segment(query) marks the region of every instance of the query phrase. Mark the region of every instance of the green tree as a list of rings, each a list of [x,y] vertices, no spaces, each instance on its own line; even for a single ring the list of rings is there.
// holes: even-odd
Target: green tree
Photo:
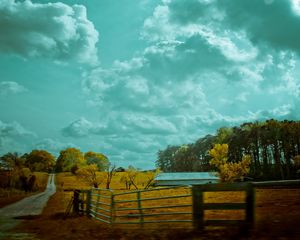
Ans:
[[[24,158],[20,157],[18,153],[14,152],[14,153],[9,152],[0,157],[2,167],[6,169],[9,169],[14,170],[16,168],[20,168],[24,167],[25,163],[25,162]]]
[[[66,149],[61,151],[56,163],[56,169],[58,172],[62,171],[64,172],[74,170],[71,172],[75,173],[78,168],[86,166],[86,161],[84,157],[82,152],[78,149],[74,148],[68,148]]]
[[[197,158],[193,151],[192,150],[192,145],[182,145],[175,153],[174,158],[173,171],[178,172],[190,171],[194,171],[196,167],[197,159]]]
[[[210,149],[212,148],[215,143],[216,139],[216,137],[212,135],[206,135],[206,136],[197,140],[191,147],[191,149],[196,157],[194,165],[194,170],[197,171],[211,171],[212,168],[209,162],[211,158],[209,154]]]
[[[99,171],[107,171],[109,166],[109,161],[107,157],[104,154],[100,153],[96,153],[91,151],[84,153],[84,157],[86,161],[86,162],[88,165],[95,164],[97,165]]]
[[[233,132],[233,129],[231,128],[223,127],[217,130],[216,140],[215,138],[216,143],[222,144],[224,143],[228,143],[229,140]]]
[[[175,164],[174,157],[176,152],[179,148],[179,146],[169,146],[164,150],[159,150],[157,154],[158,156],[158,158],[156,162],[156,167],[161,169],[162,171],[167,172],[172,172],[174,168],[174,162]]]

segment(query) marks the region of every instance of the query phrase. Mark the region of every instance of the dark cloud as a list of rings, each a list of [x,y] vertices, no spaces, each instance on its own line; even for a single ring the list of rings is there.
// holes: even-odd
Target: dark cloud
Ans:
[[[97,50],[95,45],[98,40],[98,33],[95,29],[93,23],[88,20],[86,14],[86,8],[81,5],[75,5],[71,6],[61,3],[46,3],[48,4],[33,3],[29,0],[25,1],[2,0],[0,4],[0,51],[3,53],[10,53],[19,55],[26,58],[35,57],[44,57],[64,61],[74,59],[80,62],[97,63]]]
[[[227,29],[245,32],[254,44],[261,43],[271,44],[273,47],[277,47],[283,49],[290,49],[299,52],[300,48],[300,43],[298,40],[300,37],[300,5],[299,1],[291,0],[277,0],[273,1],[265,0],[253,0],[249,1],[231,0],[218,1],[216,0],[193,0],[187,1],[175,0],[167,1],[167,5],[169,10],[169,21],[180,25],[199,24],[210,25],[212,26],[218,24]]]
[[[243,1],[237,0],[216,1],[220,10],[225,12],[226,16],[223,22],[224,26],[226,24],[235,29],[245,31],[253,43],[257,43],[261,42],[266,43],[278,48],[294,50],[298,52],[300,51],[300,19],[299,2],[290,0],[283,1],[279,0],[268,2],[260,0]]]

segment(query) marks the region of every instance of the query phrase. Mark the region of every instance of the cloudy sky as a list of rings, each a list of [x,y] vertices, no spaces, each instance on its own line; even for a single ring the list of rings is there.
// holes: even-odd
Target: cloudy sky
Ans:
[[[34,0],[30,1],[0,0],[0,155],[10,151],[24,153],[36,148],[45,149],[57,155],[65,147],[77,147],[84,152],[90,150],[106,154],[110,160],[120,166],[132,165],[145,169],[153,168],[157,151],[167,146],[192,142],[209,133],[214,133],[219,127],[237,125],[243,122],[272,118],[300,120],[300,0],[87,0]]]

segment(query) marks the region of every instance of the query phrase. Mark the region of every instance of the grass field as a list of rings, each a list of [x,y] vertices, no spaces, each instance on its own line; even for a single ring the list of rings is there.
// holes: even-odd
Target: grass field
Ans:
[[[143,229],[136,226],[129,225],[116,226],[114,227],[85,216],[71,216],[64,218],[64,211],[72,193],[63,191],[64,189],[85,188],[90,188],[87,184],[81,181],[71,174],[67,173],[57,174],[56,182],[58,187],[57,192],[49,201],[47,206],[44,210],[43,215],[33,219],[24,221],[16,230],[20,232],[27,232],[34,233],[38,239],[52,240],[53,239],[70,239],[74,240],[79,239],[170,239],[174,240],[179,239],[270,239],[300,239],[300,231],[298,226],[300,219],[300,189],[256,189],[256,221],[255,228],[246,234],[239,228],[208,228],[204,231],[198,232],[189,227],[182,227],[185,225],[161,224],[146,225]],[[225,194],[221,193],[206,194],[205,201],[210,202],[224,202],[241,201],[244,197],[244,193],[231,193],[229,192]],[[218,211],[209,211],[205,218],[225,218],[230,219],[243,217],[242,213],[238,212]],[[119,173],[117,177],[113,179],[112,186],[117,188],[118,192],[126,191],[123,185],[118,182],[122,173]],[[186,187],[160,194],[164,195],[177,194],[184,194],[189,191]],[[147,197],[154,196],[160,192],[147,193]],[[182,200],[188,202],[191,200],[187,198]]]

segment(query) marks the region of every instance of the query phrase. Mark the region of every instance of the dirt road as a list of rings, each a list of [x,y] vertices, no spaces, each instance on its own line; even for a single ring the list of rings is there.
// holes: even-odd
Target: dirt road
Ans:
[[[25,198],[15,203],[0,209],[0,239],[7,239],[8,236],[10,239],[14,239],[14,233],[8,233],[8,231],[16,226],[20,221],[20,220],[14,218],[29,216],[33,216],[42,214],[43,209],[46,205],[50,196],[51,196],[56,192],[56,188],[54,178],[55,174],[50,174],[48,179],[48,183],[45,191],[41,193]],[[23,235],[17,239],[27,239]],[[33,239],[33,236],[28,236],[28,239]]]

